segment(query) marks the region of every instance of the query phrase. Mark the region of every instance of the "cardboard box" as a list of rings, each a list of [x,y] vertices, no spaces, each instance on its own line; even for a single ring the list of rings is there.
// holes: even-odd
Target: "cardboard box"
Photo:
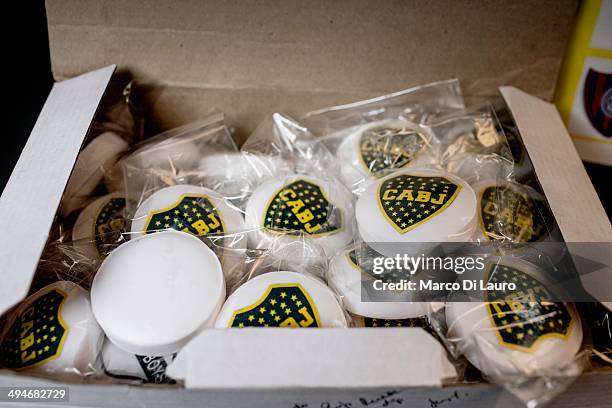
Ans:
[[[501,92],[515,118],[541,183],[566,242],[599,242],[612,240],[612,228],[554,106],[527,93],[550,99],[576,7],[574,1],[477,2],[410,2],[382,4],[368,0],[329,2],[239,2],[193,1],[162,3],[151,0],[131,1],[49,1],[47,5],[52,63],[56,82],[0,200],[1,261],[0,313],[20,301],[27,292],[67,180],[83,140],[116,64],[145,83],[152,111],[149,119],[160,128],[169,128],[197,119],[216,106],[239,122],[239,133],[244,138],[265,115],[278,110],[299,114],[315,108],[366,98],[436,80],[458,77],[469,96],[489,95]],[[442,347],[420,329],[306,329],[300,330],[258,329],[252,330],[213,330],[198,338],[184,365],[186,389],[93,384],[70,384],[70,406],[118,406],[305,407],[456,406],[483,407],[520,405],[516,399],[499,387],[490,384],[446,385],[453,372]],[[612,372],[583,374],[557,402],[556,406],[610,406],[606,391],[612,384]],[[1,371],[0,386],[53,385],[57,383]]]

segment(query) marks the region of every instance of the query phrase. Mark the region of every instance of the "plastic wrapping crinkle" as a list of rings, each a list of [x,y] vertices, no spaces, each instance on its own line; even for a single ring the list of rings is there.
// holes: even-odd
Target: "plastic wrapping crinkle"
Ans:
[[[431,122],[435,117],[465,107],[457,80],[449,80],[417,87],[368,100],[319,110],[306,114],[301,120],[310,129],[335,156],[340,178],[352,192],[359,195],[372,180],[395,170],[436,164],[438,144],[436,139],[425,125]]]
[[[138,106],[134,102],[132,83],[129,83],[118,95],[110,94],[103,102],[103,108],[94,121],[75,164],[73,171],[64,192],[59,212],[64,218],[74,211],[82,208],[90,201],[106,174],[110,172],[117,162],[129,149],[131,145],[140,141],[142,134],[142,120]],[[110,193],[119,190],[110,185]]]

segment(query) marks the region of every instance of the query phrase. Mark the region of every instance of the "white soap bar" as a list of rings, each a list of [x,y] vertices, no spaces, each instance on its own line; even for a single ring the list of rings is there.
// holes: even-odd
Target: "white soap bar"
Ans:
[[[432,145],[433,139],[429,133],[424,129],[404,120],[394,119],[389,119],[362,125],[350,130],[337,150],[337,157],[340,163],[342,180],[352,191],[359,191],[369,181],[382,172],[392,170],[435,163],[435,157]]]
[[[125,231],[126,224],[125,215],[125,200],[120,193],[112,193],[99,198],[95,200],[82,210],[77,219],[72,232],[72,237],[76,250],[86,257],[92,259],[100,258],[109,253],[120,238],[120,234]]]
[[[225,297],[225,284],[220,263],[213,251],[195,236],[174,231],[165,231],[136,238],[117,248],[105,259],[93,280],[91,291],[92,305],[95,317],[109,339],[117,346],[133,354],[146,355],[168,355],[177,351],[202,329],[213,324]]]
[[[117,347],[110,341],[106,338],[102,350],[102,360],[104,369],[107,374],[113,377],[124,378],[132,378],[141,380],[146,383],[163,384],[171,384],[175,382],[166,375],[166,369],[172,363],[175,355],[161,356],[148,356],[136,355],[125,351]]]
[[[243,265],[244,250],[247,246],[247,237],[243,233],[245,228],[242,213],[236,208],[230,205],[224,198],[214,191],[203,187],[187,185],[177,185],[164,188],[154,193],[139,205],[131,225],[132,236],[170,229],[186,232],[200,237],[205,236],[212,237],[213,241],[211,245],[222,261],[223,270],[229,282],[240,275],[240,269]]]
[[[553,216],[548,208],[545,197],[534,190],[530,187],[507,181],[495,179],[489,179],[472,186],[478,198],[478,215],[479,219],[478,238],[485,241],[496,240],[505,240],[515,243],[541,242],[547,240],[560,240],[561,238]]]
[[[271,272],[260,275],[248,281],[238,288],[225,302],[215,324],[215,328],[242,327],[347,327],[346,318],[336,296],[329,288],[316,278],[299,273],[282,271],[284,272]]]
[[[411,169],[396,172],[379,180],[368,188],[356,203],[356,218],[360,235],[365,242],[376,251],[387,256],[396,256],[395,250],[384,243],[423,243],[408,246],[411,251],[419,254],[430,249],[428,243],[463,242],[470,240],[477,228],[476,197],[472,189],[465,181],[442,171],[431,169]]]
[[[414,291],[402,291],[392,292],[387,289],[378,301],[362,301],[362,282],[363,274],[367,273],[361,264],[370,261],[362,258],[370,255],[374,256],[374,251],[367,251],[351,248],[334,257],[330,262],[329,271],[327,276],[330,287],[342,296],[344,306],[350,312],[364,317],[382,319],[403,319],[420,317],[427,313],[427,304],[423,302],[414,302]],[[370,272],[370,279],[381,279]]]
[[[26,299],[9,319],[0,338],[0,363],[5,367],[18,370],[25,369],[58,374],[85,374],[92,371],[103,340],[102,331],[93,316],[87,292],[77,284],[67,281],[59,281],[45,287]]]
[[[512,301],[520,293],[533,293],[540,299],[552,299],[546,290],[547,285],[542,271],[534,265],[520,259],[508,257],[500,258],[495,257],[487,262],[484,271],[477,272],[486,283],[516,282],[519,288],[515,291],[496,290],[486,292],[485,299],[490,302],[472,301],[453,301],[456,297],[451,295],[446,306],[446,321],[450,338],[456,343],[460,352],[486,375],[495,378],[505,378],[509,375],[520,374],[529,375],[556,374],[561,367],[571,364],[582,343],[582,332],[581,323],[576,311],[572,305],[564,303]],[[477,276],[466,276],[467,280]]]
[[[253,248],[271,248],[275,239],[285,243],[300,242],[305,235],[322,247],[328,257],[332,256],[349,244],[353,237],[353,214],[352,195],[340,183],[325,181],[302,175],[295,175],[283,180],[271,180],[264,183],[255,190],[247,203],[245,219],[249,234],[249,245]],[[275,253],[280,258],[284,258],[291,253]]]
[[[80,152],[69,180],[65,189],[60,208],[60,214],[64,216],[68,215],[73,211],[83,207],[91,194],[103,178],[105,173],[109,171],[122,154],[126,152],[129,148],[128,143],[115,133],[109,131],[101,134],[95,138]]]

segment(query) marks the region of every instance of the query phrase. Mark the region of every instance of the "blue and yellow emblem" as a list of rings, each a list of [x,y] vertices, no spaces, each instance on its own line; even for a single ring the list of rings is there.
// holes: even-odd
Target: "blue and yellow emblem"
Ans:
[[[342,215],[341,210],[333,205],[328,198],[323,188],[314,183],[302,179],[298,179],[284,186],[276,192],[266,207],[262,222],[263,227],[269,231],[276,232],[301,232],[316,237],[338,232],[342,227]]]
[[[293,327],[297,328],[304,327],[320,327],[321,325],[317,309],[308,292],[298,283],[292,284],[276,284],[270,285],[264,295],[254,304],[245,308],[238,310],[234,313],[230,322],[230,327]]]
[[[111,199],[102,206],[94,218],[93,229],[94,245],[99,256],[110,253],[109,247],[113,247],[118,242],[121,235],[125,231],[126,221],[124,217],[124,209],[127,201],[123,198],[117,197]]]
[[[160,211],[152,212],[144,228],[144,233],[152,233],[161,230],[172,229],[189,233],[196,236],[205,236],[211,234],[221,234],[225,231],[223,220],[216,208],[207,196],[203,195],[187,195],[180,196],[179,200],[168,208]]]
[[[10,369],[23,369],[37,366],[58,357],[61,353],[63,344],[68,334],[68,328],[61,318],[61,309],[67,295],[57,289],[53,289],[39,297],[26,307],[16,318],[0,343],[0,364]]]
[[[360,162],[364,169],[368,171],[371,175],[384,170],[401,168],[411,163],[425,146],[425,140],[417,132],[403,127],[385,126],[381,126],[366,130],[362,134],[359,141]]]
[[[380,210],[386,219],[399,233],[403,234],[440,213],[452,203],[461,189],[461,186],[444,177],[402,174],[386,179],[379,184],[377,197]]]
[[[553,303],[547,290],[539,281],[527,274],[513,267],[501,264],[494,264],[489,268],[488,283],[514,282],[517,286],[516,291],[487,291],[485,297],[487,302],[487,310],[491,323],[496,329],[497,336],[501,345],[526,351],[532,350],[540,340],[548,337],[555,336],[563,339],[568,338],[575,320],[568,308],[562,303]]]

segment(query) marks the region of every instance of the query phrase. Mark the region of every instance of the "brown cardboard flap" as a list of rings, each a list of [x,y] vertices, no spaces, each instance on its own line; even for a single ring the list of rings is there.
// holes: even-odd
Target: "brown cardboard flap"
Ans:
[[[216,0],[169,2],[150,0],[127,1],[99,0],[48,0],[47,7],[52,65],[56,78],[70,77],[113,62],[140,78],[156,80],[170,86],[212,88],[287,88],[295,90],[387,93],[428,82],[458,77],[469,94],[494,94],[500,84],[511,84],[544,98],[551,98],[576,6],[575,0],[489,1],[384,2],[365,0],[322,1],[266,0],[254,2]]]
[[[115,69],[113,65],[55,84],[50,93],[0,199],[0,260],[0,274],[2,281],[0,288],[0,314],[24,297],[28,291],[44,246],[65,186],[73,168],[76,158],[107,85]]]
[[[591,242],[612,242],[612,227],[559,114],[554,105],[541,100],[513,87],[502,87],[501,92],[513,115],[539,180],[553,212],[565,241],[570,243]]]

